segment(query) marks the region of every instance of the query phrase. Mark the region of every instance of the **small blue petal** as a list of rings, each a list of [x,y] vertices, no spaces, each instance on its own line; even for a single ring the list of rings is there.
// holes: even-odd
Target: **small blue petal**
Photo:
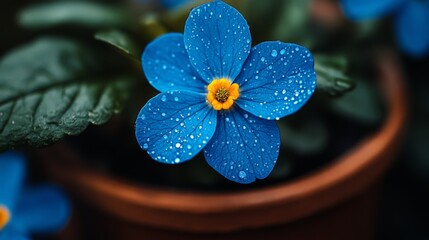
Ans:
[[[227,77],[233,80],[239,73],[243,64],[249,53],[251,46],[251,36],[247,22],[237,10],[221,1],[217,1],[202,5],[192,10],[186,22],[184,33],[185,46],[189,54],[191,62],[202,78],[209,82],[216,78]]]
[[[155,160],[164,163],[174,164],[183,162],[190,159],[203,149],[205,145],[209,142],[215,131],[217,119],[215,110],[208,106],[204,95],[188,92],[175,91],[173,92],[162,93],[153,98],[143,107],[138,116],[136,123],[136,137],[141,148],[147,151],[150,156]]]
[[[142,55],[142,66],[145,74],[150,84],[161,92],[179,90],[186,90],[200,92],[204,92],[206,91],[205,87],[206,83],[200,78],[198,74],[191,65],[188,54],[184,46],[183,38],[183,34],[175,33],[169,33],[157,38],[147,46]]]
[[[410,1],[398,14],[395,20],[395,27],[397,39],[401,48],[407,53],[412,56],[417,57],[421,57],[428,53],[429,49],[429,1]]]
[[[32,234],[49,233],[54,233],[60,231],[65,226],[69,219],[71,212],[69,202],[65,195],[56,187],[49,185],[43,185],[35,187],[24,190],[13,217],[13,224],[25,231]]]
[[[6,228],[0,231],[0,240],[30,240],[30,238],[24,235],[24,233],[17,231],[11,227],[7,226],[6,227]]]
[[[314,71],[314,61],[310,52],[305,48],[298,45],[279,42],[263,42],[253,48],[243,67],[242,71],[235,81],[240,87],[240,97],[235,101],[239,106],[245,110],[250,112],[259,117],[271,120],[280,118],[293,113],[302,107],[312,95],[316,86],[316,75]]]
[[[183,5],[192,1],[193,0],[161,0],[162,7],[163,6],[167,8],[172,9],[173,9]]]
[[[240,183],[250,183],[258,179],[262,179],[268,176],[272,170],[274,166],[278,156],[280,144],[280,136],[275,121],[270,121],[258,118],[236,107],[233,111],[223,111],[219,112],[217,129],[212,139],[204,150],[206,160],[215,170],[230,180]]]
[[[342,0],[341,3],[346,16],[352,20],[368,20],[376,18],[380,18],[388,14],[390,14],[399,8],[403,4],[409,0]]]
[[[0,205],[4,205],[11,211],[13,211],[18,197],[21,191],[21,187],[22,187],[25,176],[25,157],[21,154],[10,152],[6,153],[0,154]]]

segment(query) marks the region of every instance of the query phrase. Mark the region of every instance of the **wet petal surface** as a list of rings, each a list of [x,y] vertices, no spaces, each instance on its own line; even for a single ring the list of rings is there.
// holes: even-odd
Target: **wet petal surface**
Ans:
[[[246,21],[240,13],[235,9],[221,1],[215,1],[200,6],[192,10],[186,22],[184,34],[185,45],[190,57],[191,63],[200,74],[202,78],[209,82],[214,79],[225,77],[233,80],[239,73],[243,64],[249,53],[251,46],[251,38],[249,28]]]
[[[268,176],[274,166],[278,156],[280,144],[280,136],[275,121],[270,121],[258,118],[236,107],[233,111],[225,111],[219,112],[218,119],[218,127],[212,139],[204,150],[206,160],[215,170],[230,180],[241,183],[250,183],[258,179],[262,179]]]
[[[188,54],[184,46],[183,38],[183,34],[175,33],[169,33],[158,38],[149,44],[146,48],[142,56],[142,64],[144,72],[150,84],[161,92],[179,90],[186,90],[200,92],[205,92],[205,86],[207,83],[202,80],[191,65]]]
[[[173,92],[162,93],[153,98],[143,107],[138,116],[136,123],[136,137],[142,149],[146,150],[153,159],[163,163],[176,164],[190,159],[203,149],[205,145],[209,142],[215,131],[217,119],[216,118],[216,111],[211,108],[206,101],[205,96],[190,92],[183,92],[177,91]]]
[[[239,106],[245,110],[250,112],[256,116],[266,119],[277,119],[293,113],[302,107],[312,95],[316,86],[316,75],[314,71],[314,61],[310,52],[305,48],[298,45],[279,42],[264,42],[254,47],[244,65],[242,71],[235,81],[240,87],[240,97],[235,101]]]

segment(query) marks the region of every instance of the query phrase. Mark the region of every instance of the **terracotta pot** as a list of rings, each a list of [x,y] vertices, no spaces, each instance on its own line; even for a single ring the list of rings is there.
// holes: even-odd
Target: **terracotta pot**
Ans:
[[[36,152],[38,156],[48,162],[46,169],[53,179],[63,185],[76,198],[79,219],[75,219],[85,229],[89,230],[91,239],[264,239],[371,239],[375,237],[375,231],[377,196],[377,185],[397,154],[406,115],[406,94],[398,64],[392,58],[384,56],[380,61],[380,87],[388,108],[387,117],[381,128],[369,138],[365,139],[329,165],[307,176],[275,186],[233,193],[195,193],[141,186],[107,176],[96,171],[78,165],[79,158],[67,145],[61,144]]]

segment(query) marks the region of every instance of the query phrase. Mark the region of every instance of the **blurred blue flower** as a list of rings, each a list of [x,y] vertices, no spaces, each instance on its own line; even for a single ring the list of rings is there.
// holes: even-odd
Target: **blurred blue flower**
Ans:
[[[394,14],[395,22],[395,32],[398,43],[403,51],[415,57],[420,57],[429,52],[429,27],[427,26],[429,23],[429,0],[342,0],[342,5],[346,16],[352,20],[364,20],[368,19],[379,18],[389,14]]]
[[[147,46],[142,56],[142,66],[149,83],[161,92],[147,103],[140,112],[136,121],[136,137],[140,145],[155,160],[164,163],[175,164],[189,160],[202,150],[209,165],[228,179],[241,183],[249,183],[267,177],[273,168],[278,156],[280,143],[279,132],[275,120],[293,113],[302,107],[313,93],[316,85],[316,78],[312,54],[304,47],[293,44],[278,42],[264,42],[251,49],[251,36],[247,22],[237,10],[221,1],[216,1],[199,6],[192,10],[186,22],[184,34],[172,33],[161,36]]]
[[[141,4],[146,4],[153,3],[151,4],[157,3],[161,6],[167,9],[174,9],[191,2],[194,0],[133,0]]]
[[[0,154],[0,240],[7,240],[30,239],[29,234],[46,234],[58,231],[66,224],[69,218],[70,212],[68,201],[62,193],[55,187],[48,185],[44,185],[22,189],[25,173],[25,160],[23,155],[15,153],[9,152]]]
[[[193,0],[160,0],[161,3],[165,8],[172,9],[176,8],[187,3],[191,2]]]

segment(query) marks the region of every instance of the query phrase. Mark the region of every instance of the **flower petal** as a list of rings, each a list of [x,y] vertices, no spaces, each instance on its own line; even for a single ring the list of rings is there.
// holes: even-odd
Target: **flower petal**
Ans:
[[[277,119],[293,113],[303,106],[314,92],[316,85],[316,75],[314,71],[314,61],[310,52],[305,48],[298,45],[279,42],[264,42],[254,47],[244,65],[242,71],[234,83],[240,84],[240,97],[235,101],[239,106],[257,116],[267,119]]]
[[[186,22],[184,33],[185,46],[189,54],[191,62],[202,78],[209,82],[216,78],[227,77],[233,80],[239,73],[243,64],[249,53],[251,46],[251,37],[249,27],[246,21],[243,17],[236,9],[221,1],[215,1],[200,6],[192,10]]]
[[[391,13],[399,8],[399,7],[408,0],[342,0],[341,3],[346,16],[352,20],[368,20],[376,18],[380,18],[386,15]]]
[[[188,54],[184,46],[183,34],[177,33],[169,33],[157,38],[148,45],[144,51],[142,57],[142,66],[145,74],[149,82],[153,87],[162,92],[177,90],[185,90],[201,92],[206,92],[205,87],[206,83],[200,78],[198,74],[191,65]]]
[[[216,126],[216,113],[206,102],[205,96],[196,93],[175,91],[173,92],[162,93],[153,98],[143,107],[138,116],[136,123],[136,137],[140,146],[155,160],[163,163],[176,164],[190,159],[200,152],[214,134]]]
[[[6,228],[0,231],[0,240],[30,240],[30,238],[24,235],[24,233],[19,232],[14,229],[10,228],[12,227],[7,226]]]
[[[13,152],[8,152],[0,154],[0,205],[4,205],[11,211],[13,211],[18,197],[21,191],[25,176],[25,159],[24,155]]]
[[[275,121],[270,121],[258,118],[245,112],[239,108],[236,108],[232,111],[223,111],[219,112],[217,129],[212,139],[204,150],[206,160],[215,170],[230,180],[241,183],[250,183],[256,179],[262,179],[268,176],[274,166],[278,156],[280,144],[280,136]]]
[[[428,53],[429,47],[429,28],[427,25],[429,22],[429,1],[410,1],[398,14],[395,20],[396,33],[397,39],[401,48],[407,53],[411,55],[411,56],[420,57]]]
[[[65,195],[56,187],[49,185],[42,185],[35,187],[29,188],[24,191],[17,206],[14,216],[14,225],[19,227],[23,230],[31,234],[50,233],[58,232],[60,230],[65,226],[69,219],[71,212],[69,202]]]
[[[163,6],[169,9],[173,9],[186,4],[192,1],[190,0],[161,0],[161,2],[162,6]]]

